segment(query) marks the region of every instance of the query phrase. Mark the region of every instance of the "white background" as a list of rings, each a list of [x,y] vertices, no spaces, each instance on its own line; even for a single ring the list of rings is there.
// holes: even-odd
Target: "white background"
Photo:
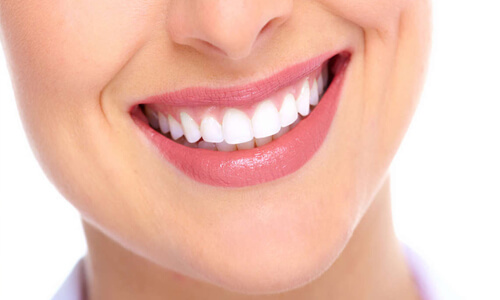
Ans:
[[[392,179],[394,219],[399,237],[421,254],[448,283],[465,299],[500,299],[500,210],[500,10],[495,1],[487,0],[464,1],[434,0],[434,41],[428,77],[421,103],[406,137],[392,165]],[[41,171],[28,146],[16,109],[2,52],[0,52],[0,299],[48,299],[55,292],[79,257],[83,256],[86,248],[77,212],[62,198]]]

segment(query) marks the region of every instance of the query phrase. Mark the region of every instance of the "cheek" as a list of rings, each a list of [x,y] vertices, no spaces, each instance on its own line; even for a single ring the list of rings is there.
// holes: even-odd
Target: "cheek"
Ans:
[[[45,169],[55,176],[63,177],[60,173],[72,165],[76,169],[83,157],[78,157],[78,150],[89,150],[94,144],[99,131],[106,127],[105,117],[101,108],[101,91],[137,50],[148,36],[160,10],[154,7],[154,0],[145,4],[141,1],[96,0],[74,1],[57,0],[48,2],[21,0],[19,1],[1,1],[1,19],[5,51],[11,68],[12,80],[20,113],[33,150]]]
[[[60,108],[79,99],[98,99],[99,93],[106,84],[119,70],[147,37],[148,28],[156,21],[151,5],[141,4],[137,1],[123,1],[111,0],[67,1],[59,0],[48,2],[23,0],[25,1],[8,1],[2,8],[2,27],[7,41],[6,51],[13,70],[16,92],[28,95],[20,98],[36,99],[38,95],[46,95],[58,102],[53,104]],[[28,108],[37,103],[22,104],[22,108]]]
[[[346,19],[351,21],[357,25],[366,29],[374,29],[382,32],[392,30],[394,26],[398,23],[400,14],[408,5],[412,0],[324,0],[319,1],[335,14]]]

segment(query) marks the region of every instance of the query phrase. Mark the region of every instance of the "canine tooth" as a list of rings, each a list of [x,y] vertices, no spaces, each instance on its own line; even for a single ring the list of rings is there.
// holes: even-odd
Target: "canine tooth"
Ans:
[[[159,125],[157,113],[148,106],[146,104],[145,108],[144,106],[145,114],[149,122],[150,126],[157,130],[159,129]]]
[[[159,127],[162,133],[164,134],[168,133],[170,129],[169,126],[167,118],[162,114],[160,112],[159,116],[158,121],[159,119]]]
[[[237,150],[236,149],[236,145],[234,144],[229,144],[224,141],[223,142],[217,143],[215,144],[218,151],[228,152]]]
[[[170,131],[172,138],[172,139],[176,140],[182,136],[184,135],[183,130],[179,122],[178,122],[170,115],[167,116],[168,120]]]
[[[224,139],[222,131],[222,127],[216,119],[210,116],[204,118],[201,123],[200,129],[203,140],[207,142],[216,143],[222,142]]]
[[[295,104],[295,100],[293,95],[289,93],[285,95],[285,97],[280,110],[279,112],[280,116],[280,122],[282,127],[285,127],[293,123],[298,117],[297,108]]]
[[[283,127],[278,133],[272,136],[273,139],[277,139],[286,133],[290,130],[290,128],[288,125],[287,127]]]
[[[238,144],[236,145],[238,150],[240,150],[251,149],[255,147],[254,139],[253,139],[249,141],[244,143]]]
[[[180,115],[183,131],[186,138],[188,142],[193,143],[197,142],[201,137],[201,135],[198,124],[197,124],[191,116],[185,112],[181,112]]]
[[[238,144],[250,141],[254,138],[253,134],[252,125],[250,120],[245,113],[237,109],[229,108],[225,113],[223,118],[222,127],[224,139],[228,144]]]
[[[258,147],[262,146],[272,141],[272,136],[268,136],[268,137],[261,138],[257,138],[256,137],[255,142],[257,146]]]
[[[198,142],[198,148],[206,149],[211,150],[215,150],[217,149],[215,144],[214,143],[210,143],[202,140],[203,141]]]
[[[255,138],[261,138],[271,136],[279,131],[281,127],[280,115],[274,104],[270,100],[260,103],[256,109],[252,118],[252,123],[253,131]]]
[[[318,104],[319,100],[318,88],[318,84],[316,79],[314,79],[311,89],[310,102],[311,105],[315,106]]]
[[[308,80],[306,79],[303,84],[301,90],[300,94],[297,99],[296,102],[297,109],[298,113],[302,115],[302,116],[306,116],[309,114],[310,110],[310,92]]]

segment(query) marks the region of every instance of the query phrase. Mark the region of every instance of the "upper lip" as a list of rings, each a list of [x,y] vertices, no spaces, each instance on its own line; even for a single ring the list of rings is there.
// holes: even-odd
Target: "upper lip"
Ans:
[[[335,53],[329,52],[320,55],[308,60],[291,66],[269,77],[243,85],[220,88],[196,87],[190,87],[179,90],[151,96],[138,102],[137,104],[159,103],[171,106],[243,106],[252,104],[263,100],[275,92],[282,88],[290,85],[320,67],[324,62],[333,57]]]

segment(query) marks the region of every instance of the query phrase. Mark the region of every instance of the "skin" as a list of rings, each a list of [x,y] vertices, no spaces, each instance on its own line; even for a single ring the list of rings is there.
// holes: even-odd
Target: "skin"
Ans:
[[[416,108],[426,68],[430,36],[430,10],[428,1],[404,0],[259,1],[103,0],[70,1],[0,0],[0,15],[2,42],[7,56],[19,110],[32,148],[44,171],[61,192],[81,213],[89,248],[85,261],[88,299],[247,299],[419,299],[391,223],[389,180],[388,169]],[[132,102],[148,96],[191,86],[220,87],[256,81],[291,65],[334,49],[340,46],[350,48],[353,53],[338,110],[324,144],[309,162],[293,174],[268,183],[242,188],[224,188],[208,186],[191,180],[165,161],[139,131],[127,112]]]

